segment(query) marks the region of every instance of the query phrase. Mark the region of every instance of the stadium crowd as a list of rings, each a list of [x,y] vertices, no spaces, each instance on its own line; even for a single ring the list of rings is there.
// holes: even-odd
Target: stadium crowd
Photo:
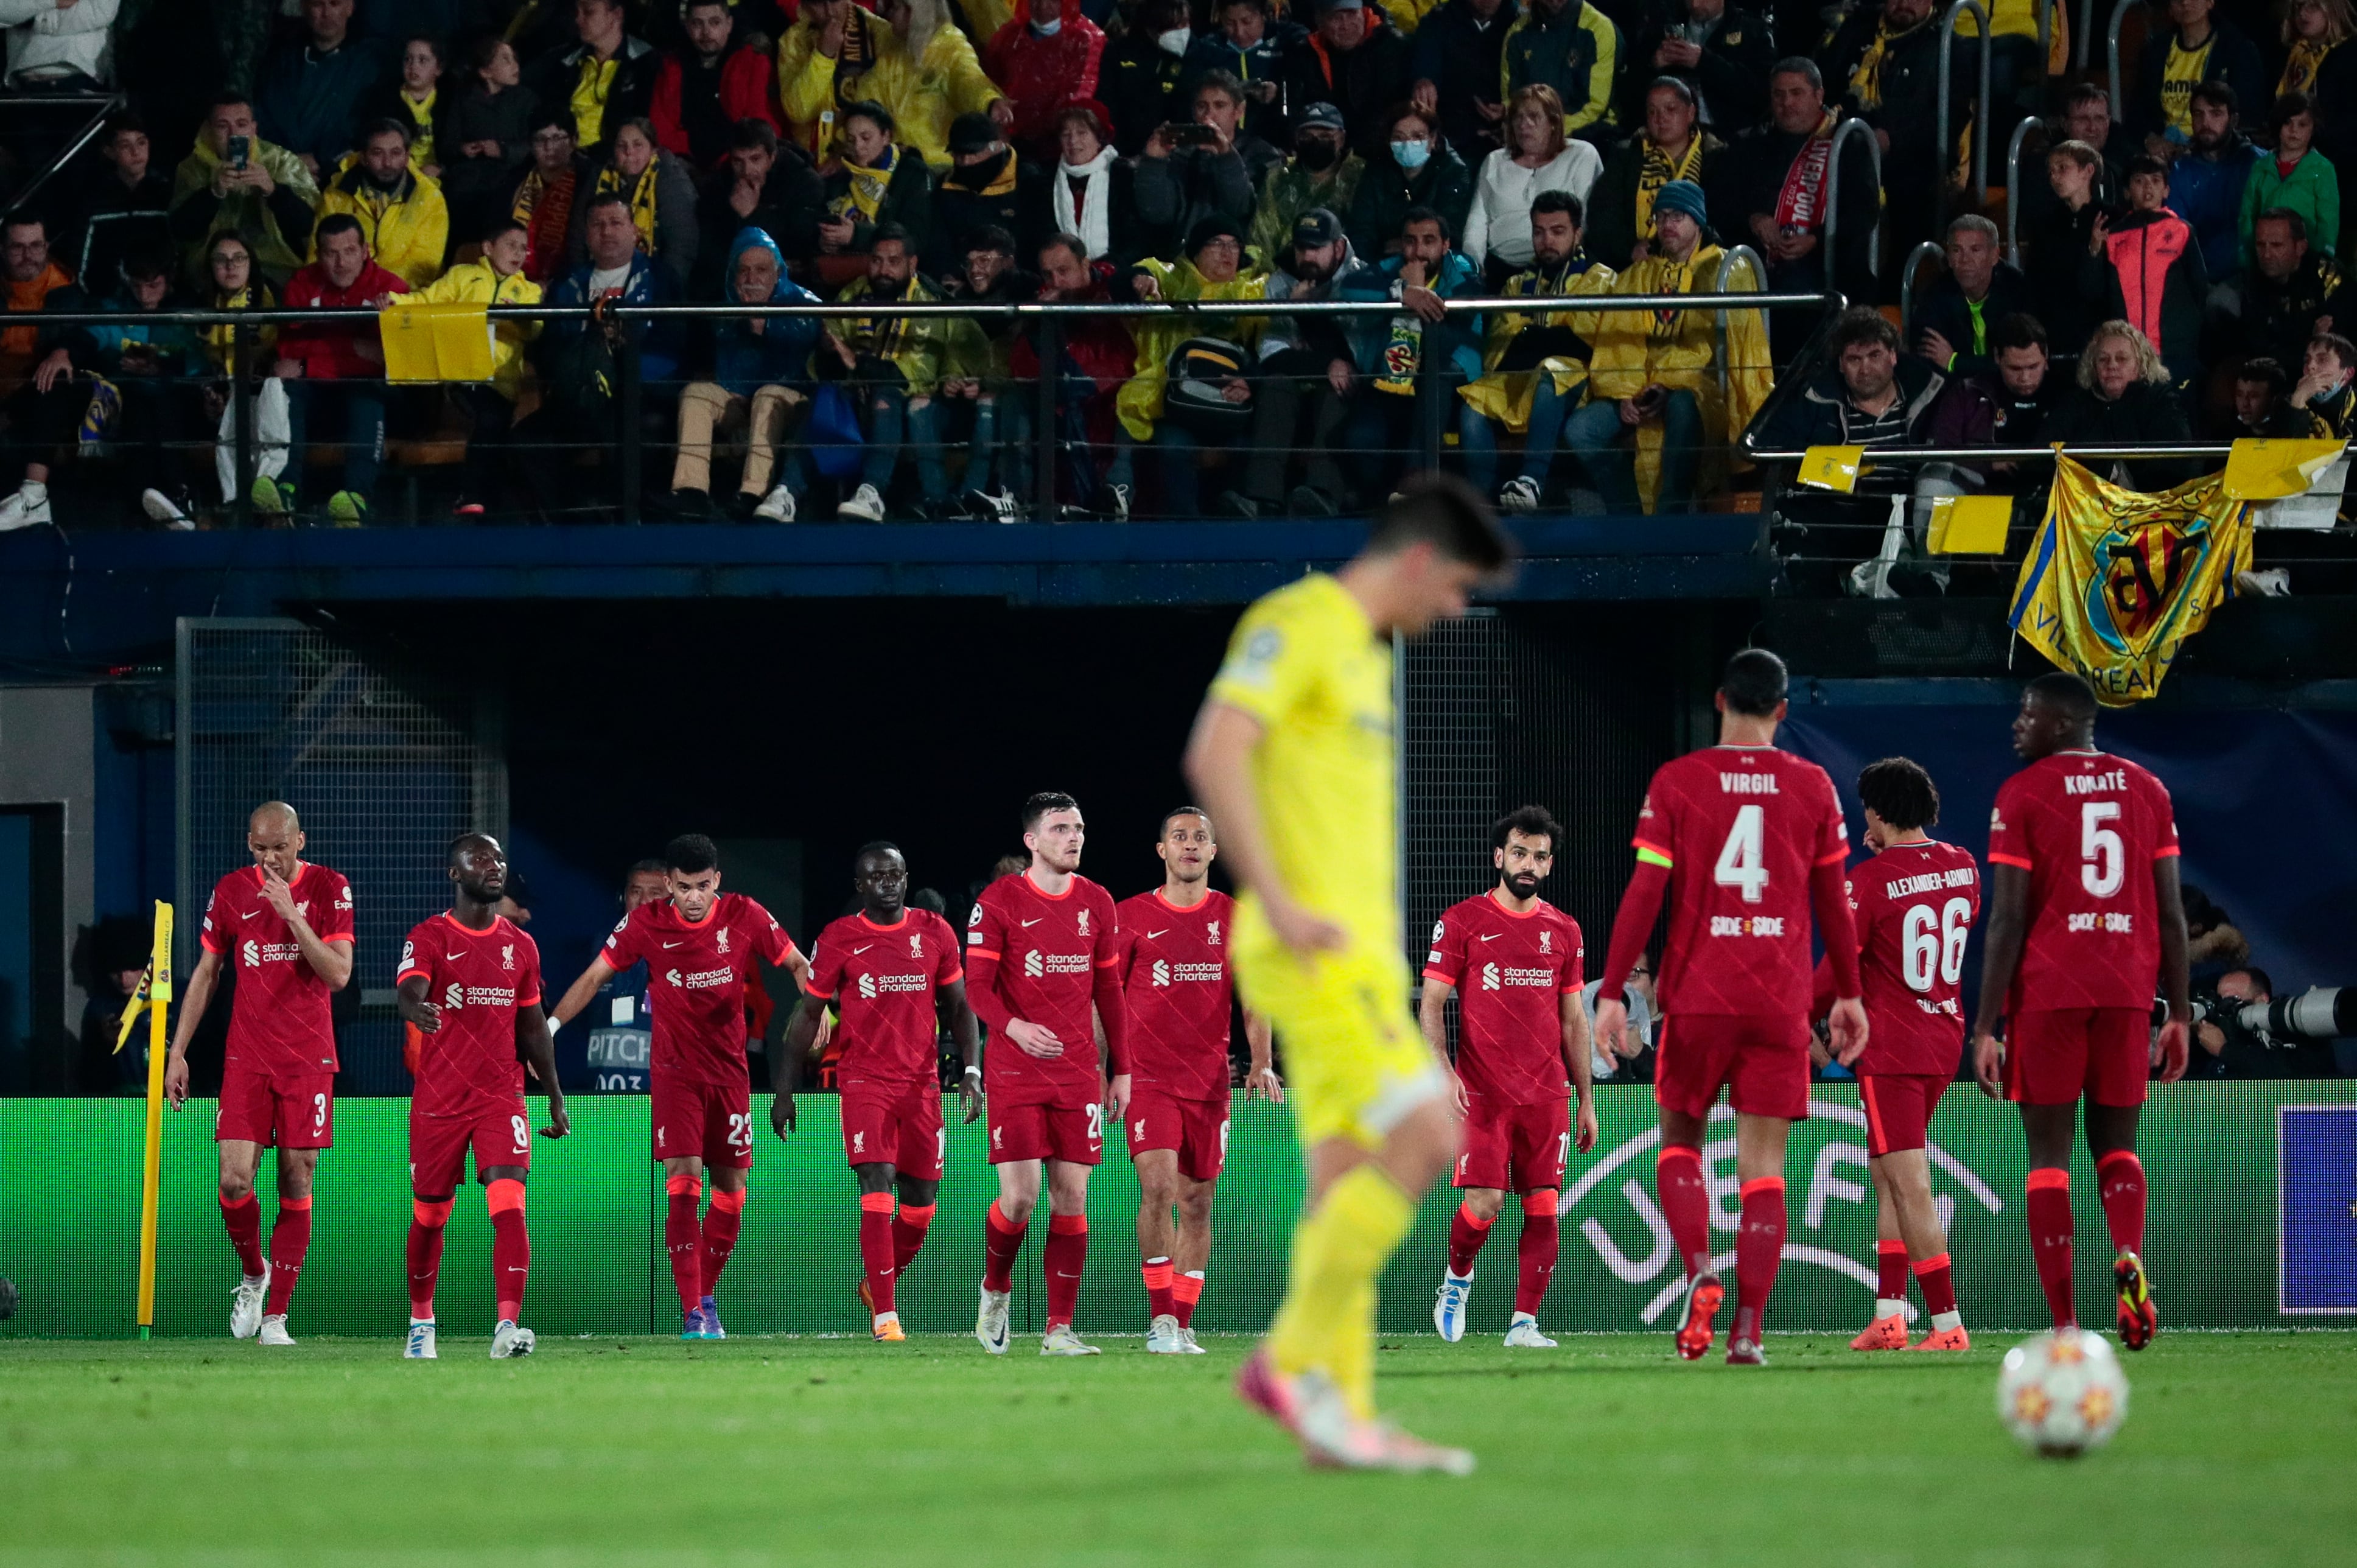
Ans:
[[[245,498],[258,520],[357,525],[372,518],[387,461],[440,470],[453,517],[610,515],[618,486],[597,450],[639,442],[653,512],[763,520],[1032,516],[1042,419],[1053,411],[1059,516],[1330,514],[1381,499],[1420,450],[1438,448],[1508,510],[1679,511],[1721,493],[1737,435],[1765,409],[1770,446],[2349,434],[2357,393],[2341,171],[2357,164],[2357,59],[2349,0],[2175,0],[2153,20],[2116,121],[2101,85],[2066,86],[2068,7],[2042,60],[2035,0],[1991,5],[1993,103],[1975,105],[1979,25],[1917,0],[1749,11],[1718,0],[302,0],[297,16],[256,0],[141,6],[70,0],[7,7],[10,90],[127,90],[80,170],[49,181],[5,218],[0,528],[135,516],[186,529]],[[487,382],[389,387],[375,323],[201,329],[141,319],[174,308],[974,301],[1266,301],[1265,316],[1074,317],[1053,332],[980,315],[501,320]],[[1548,297],[1714,292],[1724,285],[1872,300],[1835,333],[1822,373],[1769,404],[1810,313],[1545,309]],[[2024,160],[2017,269],[1963,156],[1975,117],[1995,150],[2028,113],[2048,116]],[[188,28],[202,13],[220,67],[210,83],[156,61]],[[1898,260],[1928,240],[1945,254],[1900,329]],[[2033,487],[2035,475],[1956,465],[1922,481],[1954,492]],[[1463,295],[1530,298],[1527,311],[1447,312]],[[1372,315],[1288,313],[1324,300],[1397,305]],[[51,480],[80,467],[79,508],[52,509]],[[2151,485],[2183,469],[2157,459],[2129,476]]]

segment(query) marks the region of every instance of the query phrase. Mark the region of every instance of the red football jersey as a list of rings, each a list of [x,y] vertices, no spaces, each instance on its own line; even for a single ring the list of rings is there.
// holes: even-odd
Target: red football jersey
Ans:
[[[780,964],[793,946],[785,930],[763,907],[744,895],[722,893],[701,922],[687,922],[668,898],[640,905],[618,924],[607,940],[599,958],[619,972],[643,959],[648,963],[650,997],[661,999],[652,1008],[651,1070],[683,1081],[737,1086],[748,1080],[745,1003],[747,984],[756,960]]]
[[[395,986],[416,975],[427,979],[426,1000],[440,1008],[441,1028],[431,1035],[422,1033],[412,1101],[415,1110],[433,1115],[475,1114],[510,1109],[524,1093],[524,1069],[517,1058],[517,1012],[541,1002],[540,957],[533,939],[501,917],[484,931],[471,930],[444,913],[417,925],[405,941]]]
[[[955,931],[943,918],[925,909],[904,909],[899,921],[880,926],[860,913],[836,919],[823,929],[812,955],[813,972],[807,997],[836,1004],[840,1018],[838,1082],[845,1089],[862,1081],[899,1088],[938,1081],[936,988],[963,978]]]
[[[1964,1019],[1958,989],[1967,941],[1981,905],[1981,880],[1975,860],[1968,851],[1937,841],[1892,846],[1853,868],[1848,878],[1859,946],[1863,1000],[1869,1020],[1868,1046],[1855,1069],[1861,1073],[1953,1075],[1961,1062]]]
[[[1821,767],[1776,748],[1717,746],[1665,763],[1652,777],[1634,840],[1641,855],[1671,869],[1669,931],[1657,981],[1657,997],[1663,1013],[1806,1015],[1811,998],[1812,869],[1846,859],[1846,830],[1834,786]]]
[[[2095,751],[2061,751],[2012,775],[1996,794],[1988,860],[2029,873],[2029,922],[2023,953],[2008,1003],[2009,1015],[2025,1008],[2149,1007],[2155,999],[2161,959],[2151,864],[2179,853],[2169,795],[2155,776],[2130,761]]]
[[[998,960],[988,982],[1010,1015],[1050,1029],[1064,1046],[1060,1058],[1033,1058],[1008,1042],[997,1042],[985,1053],[986,1094],[1017,1104],[1096,1094],[1102,1077],[1093,1026],[1092,999],[1095,969],[1117,964],[1117,918],[1114,901],[1102,886],[1078,875],[1062,897],[1044,895],[1024,873],[999,878],[984,890],[969,919],[968,953]]]
[[[201,944],[233,970],[236,989],[225,1050],[225,1063],[262,1074],[296,1076],[336,1070],[339,1066],[330,1008],[333,991],[304,958],[288,923],[278,916],[263,896],[264,872],[256,865],[221,876],[209,900],[200,930]],[[351,946],[354,928],[351,889],[343,875],[323,866],[300,862],[289,887],[298,912],[325,944]]]
[[[1563,1099],[1569,1090],[1563,1048],[1562,996],[1584,988],[1584,942],[1576,920],[1542,900],[1527,914],[1515,914],[1501,906],[1493,892],[1460,901],[1436,921],[1424,975],[1456,988],[1460,1012],[1456,1070],[1469,1092],[1515,1105]]]
[[[1196,1100],[1227,1099],[1233,977],[1226,956],[1232,929],[1232,898],[1213,889],[1191,908],[1173,906],[1157,888],[1125,900],[1117,907],[1119,955],[1129,1027],[1127,1045],[1133,1076],[1139,1083],[1153,1083],[1173,1097]]]

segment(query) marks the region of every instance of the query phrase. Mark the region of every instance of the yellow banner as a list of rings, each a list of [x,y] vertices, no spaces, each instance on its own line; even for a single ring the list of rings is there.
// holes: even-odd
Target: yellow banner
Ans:
[[[2140,494],[2108,483],[2058,451],[2056,476],[2045,517],[2024,562],[2007,618],[2015,631],[2059,666],[2083,673],[2106,705],[2126,706],[2154,695],[2183,641],[2204,626],[2213,607],[2234,593],[2234,574],[2250,566],[2252,532],[2248,504],[2230,498],[2222,474],[2213,474],[2156,495]]]

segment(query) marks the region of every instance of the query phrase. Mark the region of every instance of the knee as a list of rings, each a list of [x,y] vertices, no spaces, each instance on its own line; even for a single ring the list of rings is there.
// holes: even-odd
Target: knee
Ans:
[[[253,1187],[252,1176],[225,1172],[221,1176],[219,1187],[221,1202],[226,1205],[236,1205],[243,1203],[253,1194]]]
[[[447,1194],[436,1197],[414,1196],[413,1201],[414,1221],[422,1229],[439,1230],[447,1226],[455,1200],[453,1195]]]
[[[1486,1225],[1494,1221],[1503,1206],[1503,1193],[1496,1189],[1469,1188],[1464,1192],[1460,1206],[1469,1218],[1480,1223]]]
[[[1193,1185],[1179,1196],[1178,1204],[1181,1219],[1190,1225],[1204,1226],[1209,1224],[1213,1208],[1213,1190],[1209,1183]]]

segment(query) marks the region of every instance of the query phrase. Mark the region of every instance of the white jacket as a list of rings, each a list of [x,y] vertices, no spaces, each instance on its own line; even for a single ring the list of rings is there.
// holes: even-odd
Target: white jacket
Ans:
[[[26,72],[49,73],[66,68],[104,84],[112,83],[111,28],[116,17],[121,0],[81,0],[61,10],[50,0],[0,0],[0,26],[7,28],[6,84],[22,87]]]
[[[1519,271],[1530,265],[1534,253],[1530,233],[1530,209],[1534,197],[1546,190],[1566,190],[1583,204],[1603,167],[1600,155],[1587,142],[1573,140],[1551,162],[1533,170],[1517,163],[1510,151],[1501,147],[1487,156],[1480,167],[1460,250],[1478,265],[1492,255]]]

